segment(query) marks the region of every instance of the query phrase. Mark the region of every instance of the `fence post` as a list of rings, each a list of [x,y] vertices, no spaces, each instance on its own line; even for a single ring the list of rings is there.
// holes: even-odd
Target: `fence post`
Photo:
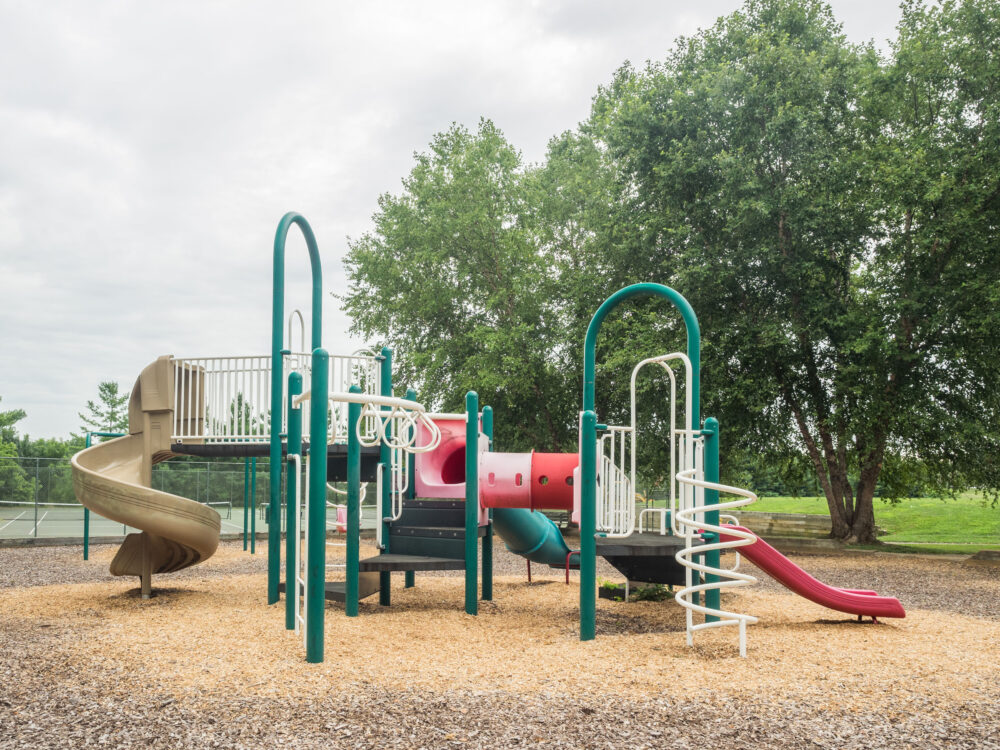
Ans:
[[[34,537],[38,538],[38,498],[39,476],[39,466],[40,460],[36,457],[35,477],[34,496]]]

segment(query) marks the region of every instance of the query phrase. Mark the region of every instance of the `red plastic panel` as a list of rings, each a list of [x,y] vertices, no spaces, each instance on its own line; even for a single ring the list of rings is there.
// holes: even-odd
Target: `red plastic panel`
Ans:
[[[531,467],[531,484],[532,488],[531,507],[535,509],[562,510],[572,511],[573,507],[573,496],[574,470],[579,464],[579,453],[533,453]]]

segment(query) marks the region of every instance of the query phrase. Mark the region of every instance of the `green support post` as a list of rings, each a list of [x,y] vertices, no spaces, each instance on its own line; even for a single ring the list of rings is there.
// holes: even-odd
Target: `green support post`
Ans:
[[[89,557],[90,516],[89,507],[84,506],[83,521],[83,560],[87,561]],[[92,440],[93,436],[105,438],[116,438],[125,436],[125,433],[119,432],[95,431],[91,431],[86,434],[85,441],[85,448],[90,448],[92,445]]]
[[[406,499],[414,500],[416,496],[415,487],[415,455],[410,454],[408,464],[408,475],[407,482]],[[404,588],[411,588],[415,586],[415,571],[406,571],[404,574]],[[407,400],[416,401],[417,395],[416,390],[412,389],[407,389],[405,397]],[[411,433],[415,430],[411,427]]]
[[[595,639],[596,629],[596,485],[597,473],[596,442],[596,414],[591,410],[585,410],[581,422],[581,445],[580,468],[581,484],[580,559],[580,639],[585,641]]]
[[[493,598],[493,537],[492,508],[488,511],[490,519],[482,543],[482,600],[491,602]],[[492,407],[485,406],[482,411],[483,434],[487,437],[489,443],[488,450],[493,451],[494,424]]]
[[[719,441],[719,423],[716,418],[710,417],[705,420],[703,434],[705,438],[704,451],[704,475],[707,482],[719,483],[720,474]],[[721,591],[717,588],[705,590],[705,606],[712,609],[720,610],[721,600]],[[720,550],[713,550],[705,554],[704,559],[706,566],[720,569],[721,555]],[[705,489],[704,499],[706,507],[716,506],[719,501],[719,494],[717,490]],[[719,510],[710,510],[705,513],[704,520],[707,525],[719,525]],[[717,583],[720,579],[716,574],[706,574],[705,579],[706,583]],[[713,622],[719,619],[716,615],[706,615],[705,622]],[[711,536],[705,535],[706,541],[713,542],[718,540],[714,532]]]
[[[687,337],[687,355],[692,367],[692,412],[690,429],[698,430],[700,426],[700,331],[694,310],[682,295],[669,287],[654,283],[640,283],[623,288],[604,301],[595,313],[587,329],[584,345],[584,370],[581,436],[581,541],[580,640],[590,640],[595,637],[596,623],[596,542],[594,538],[596,531],[596,424],[595,401],[596,342],[603,321],[616,306],[627,299],[650,296],[667,298],[682,315]]]
[[[478,448],[479,426],[478,394],[470,390],[466,396],[466,435],[465,464],[466,468],[465,513],[465,613],[472,615],[478,615],[477,586],[478,551],[477,546],[479,508],[478,493]]]
[[[270,488],[268,512],[269,525],[268,542],[268,577],[267,600],[270,605],[279,600],[278,586],[280,575],[280,497],[282,454],[281,416],[283,407],[284,291],[285,242],[289,231],[293,224],[298,226],[305,240],[310,258],[312,287],[311,336],[313,353],[322,346],[322,275],[320,255],[314,234],[305,218],[294,212],[288,212],[281,219],[276,230],[273,252],[271,378],[270,425]],[[321,474],[325,482],[326,452],[319,458],[323,463]],[[326,414],[326,396],[319,410]]]
[[[250,553],[254,556],[256,545],[256,532],[257,496],[256,491],[257,469],[257,457],[251,457],[251,486],[250,493],[251,497],[250,520],[251,529],[250,532]]]
[[[289,467],[286,484],[286,554],[285,577],[286,629],[295,630],[295,601],[298,596],[297,565],[298,518],[295,506],[295,492],[296,478]],[[293,372],[288,375],[288,423],[287,456],[302,455],[302,413],[301,406],[293,406],[294,398],[302,393],[303,379],[301,373]],[[300,476],[301,468],[301,459],[295,470]]]
[[[382,524],[382,553],[390,553],[390,524],[384,520],[392,516],[392,496],[391,450],[384,441],[380,445],[380,461],[383,478],[381,496],[379,500],[379,516],[375,521]],[[380,396],[392,397],[392,350],[384,346],[381,351],[380,374]],[[380,586],[379,597],[379,603],[383,606],[389,606],[391,602],[391,573],[387,571],[381,571],[379,575]],[[381,411],[389,411],[391,407],[383,406]]]
[[[248,534],[249,522],[249,510],[250,497],[249,493],[250,477],[250,458],[244,458],[244,479],[243,492],[244,496],[243,513],[243,550],[247,552],[249,544]]]
[[[345,610],[347,616],[354,617],[359,614],[359,579],[360,513],[360,443],[357,432],[361,411],[361,404],[350,403],[348,409],[347,499],[346,561],[346,587]],[[351,385],[350,393],[362,393],[360,386]]]
[[[318,346],[312,353],[311,374],[310,446],[309,451],[311,464],[309,475],[309,494],[307,507],[308,531],[306,562],[307,597],[305,602],[306,640],[306,660],[310,663],[321,663],[324,657],[324,640],[327,490],[326,481],[327,451],[327,412],[329,380],[329,354]]]

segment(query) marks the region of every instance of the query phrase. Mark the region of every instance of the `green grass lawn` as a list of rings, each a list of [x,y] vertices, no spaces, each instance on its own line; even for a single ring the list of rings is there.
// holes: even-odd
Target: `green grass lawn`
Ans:
[[[890,533],[879,538],[883,542],[919,544],[922,548],[927,545],[926,551],[944,551],[965,552],[971,549],[1000,549],[1000,508],[989,507],[978,494],[966,493],[953,500],[930,498],[908,498],[895,505],[875,499],[876,523]],[[746,510],[769,512],[796,513],[828,515],[826,498],[804,497],[763,497]],[[948,545],[962,545],[957,548],[949,549]]]

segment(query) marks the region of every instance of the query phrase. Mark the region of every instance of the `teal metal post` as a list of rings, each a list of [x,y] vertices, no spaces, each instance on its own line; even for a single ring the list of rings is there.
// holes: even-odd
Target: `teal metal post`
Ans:
[[[361,411],[361,404],[351,403],[348,408],[347,501],[346,562],[346,587],[345,610],[347,616],[354,617],[359,614],[359,562],[360,530],[360,443],[357,432]],[[350,393],[362,393],[360,386],[351,385]]]
[[[83,560],[86,561],[89,559],[89,537],[90,519],[89,508],[84,507],[83,532]],[[92,433],[88,432],[85,441],[85,448],[91,448]]]
[[[384,441],[380,445],[380,461],[383,477],[377,522],[382,524],[382,537],[383,553],[390,553],[390,524],[384,520],[392,516],[392,491],[391,450]],[[392,350],[384,346],[381,351],[380,376],[380,395],[392,397]],[[379,601],[381,606],[389,606],[391,602],[391,573],[387,571],[381,571],[379,575],[380,581]],[[389,411],[391,407],[383,406],[381,411]]]
[[[491,602],[493,598],[493,537],[492,508],[488,511],[490,518],[482,544],[482,600]],[[489,451],[493,451],[493,440],[494,428],[492,407],[486,405],[482,411],[483,434],[489,439]]]
[[[415,484],[415,455],[410,454],[408,464],[408,475],[407,482],[406,499],[412,500],[416,497]],[[415,586],[415,571],[406,571],[404,574],[404,588],[410,588]],[[407,400],[416,401],[417,395],[416,391],[411,388],[406,391],[405,397]],[[415,430],[411,427],[411,433]]]
[[[596,635],[596,542],[594,538],[596,531],[596,426],[595,401],[596,340],[604,319],[621,302],[635,297],[657,296],[666,298],[678,309],[685,324],[687,339],[687,355],[692,365],[692,408],[691,429],[700,429],[700,331],[694,310],[681,294],[663,284],[641,283],[623,288],[604,301],[595,313],[588,327],[584,344],[584,371],[581,437],[581,541],[580,640],[592,640]]]
[[[305,604],[306,624],[306,660],[310,663],[321,663],[324,656],[324,642],[326,539],[327,418],[329,380],[329,354],[318,346],[313,352],[311,369],[312,375],[310,425],[310,449],[309,495],[307,507],[308,529],[306,569],[307,595]]]
[[[465,613],[472,615],[478,615],[477,586],[478,551],[477,546],[479,508],[478,465],[478,447],[479,425],[478,396],[476,392],[470,390],[466,396],[466,424],[465,477],[466,481],[465,502]]]
[[[596,632],[596,482],[597,477],[596,440],[596,414],[591,410],[585,410],[581,422],[581,448],[580,467],[581,471],[580,572],[580,640],[593,640]]]
[[[705,420],[703,432],[705,438],[704,453],[704,475],[707,482],[719,483],[720,474],[719,439],[719,423],[716,418],[710,417]],[[717,588],[705,590],[705,606],[712,609],[719,609],[721,604],[721,591]],[[712,550],[705,554],[704,558],[706,566],[720,568],[721,556],[720,550]],[[716,506],[719,501],[719,494],[717,490],[705,489],[704,499],[706,507]],[[705,513],[704,520],[707,525],[719,525],[719,510],[710,510]],[[719,582],[719,576],[712,574],[705,574],[706,583]],[[707,533],[702,536],[710,543],[718,540],[717,535]],[[705,622],[713,622],[719,619],[716,615],[706,615]]]
[[[251,486],[250,493],[251,497],[250,520],[251,529],[250,536],[250,553],[255,555],[256,539],[256,533],[257,497],[256,489],[257,471],[257,457],[251,457]]]
[[[295,494],[296,478],[289,466],[286,483],[286,556],[285,573],[286,629],[295,630],[295,601],[298,596],[297,569],[298,516],[296,512]],[[287,456],[300,455],[300,464],[295,468],[296,475],[301,473],[302,435],[302,407],[293,407],[293,399],[302,393],[303,379],[301,373],[293,372],[288,375],[288,423]]]
[[[270,605],[279,600],[278,586],[280,575],[280,495],[282,452],[281,418],[283,403],[284,284],[285,244],[288,232],[293,224],[299,227],[306,242],[311,264],[312,290],[311,338],[313,351],[320,349],[322,338],[322,271],[318,247],[312,230],[305,218],[294,212],[287,212],[280,221],[275,234],[273,258],[271,376],[270,425],[270,488],[268,512],[269,525],[268,542],[268,581],[267,600]],[[325,483],[325,468],[326,456],[325,451],[321,457],[323,471],[315,473],[322,475]],[[326,414],[326,400],[325,395],[319,410]]]
[[[84,505],[83,534],[83,558],[86,562],[89,558],[90,513],[89,508]],[[117,432],[95,431],[91,431],[86,434],[85,441],[85,448],[91,448],[93,437],[112,438],[124,437],[125,433]]]
[[[248,538],[249,518],[248,512],[250,500],[249,490],[250,480],[250,458],[244,458],[244,479],[243,492],[244,496],[243,513],[243,550],[247,552],[249,542]]]

